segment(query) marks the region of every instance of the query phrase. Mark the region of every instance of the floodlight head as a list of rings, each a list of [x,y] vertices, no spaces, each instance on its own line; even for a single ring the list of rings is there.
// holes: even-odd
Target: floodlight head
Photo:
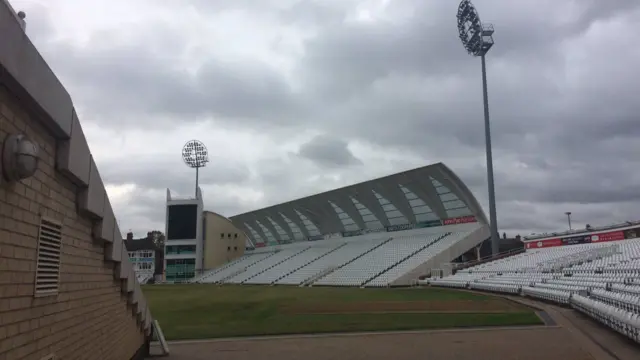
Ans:
[[[457,19],[459,35],[463,45],[469,54],[476,56],[484,56],[494,44],[492,36],[494,31],[493,25],[489,24],[482,24],[481,20],[475,7],[470,0],[462,0],[459,5],[457,15]]]
[[[204,167],[208,161],[208,152],[206,147],[201,141],[195,140],[191,140],[185,144],[182,150],[182,154],[183,160],[189,167],[193,168],[197,168]]]

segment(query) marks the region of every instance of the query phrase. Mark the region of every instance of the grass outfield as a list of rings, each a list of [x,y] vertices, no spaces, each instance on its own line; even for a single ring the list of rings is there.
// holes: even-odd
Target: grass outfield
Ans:
[[[207,284],[184,284],[180,285],[151,285],[142,287],[155,319],[160,322],[167,340],[287,334],[370,331],[409,330],[439,328],[524,325],[543,324],[533,310],[496,297],[455,290],[430,288],[416,289],[375,289],[315,287],[307,288],[280,286],[219,286]]]

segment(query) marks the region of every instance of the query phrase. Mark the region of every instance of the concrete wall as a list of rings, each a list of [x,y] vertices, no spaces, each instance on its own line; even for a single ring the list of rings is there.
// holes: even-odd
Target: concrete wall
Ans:
[[[0,4],[0,27],[2,34],[0,45],[0,146],[10,134],[25,134],[40,147],[40,161],[35,175],[18,182],[0,181],[0,359],[40,359],[52,353],[59,359],[129,359],[143,348],[151,330],[151,315],[131,267],[115,217],[95,162],[92,157],[70,97],[23,31],[10,8],[3,0]],[[35,295],[35,280],[39,225],[41,217],[47,217],[62,224],[60,267],[58,290],[46,296]]]
[[[204,269],[212,269],[218,267],[243,255],[245,251],[246,239],[245,233],[233,225],[230,220],[216,213],[205,211],[203,216],[204,220]]]
[[[410,285],[422,275],[429,274],[432,269],[437,268],[442,268],[442,264],[449,263],[456,258],[475,246],[483,242],[490,234],[490,230],[488,225],[482,225],[469,235],[460,241],[453,244],[448,248],[443,250],[437,255],[414,269],[392,283],[391,286],[401,286]]]

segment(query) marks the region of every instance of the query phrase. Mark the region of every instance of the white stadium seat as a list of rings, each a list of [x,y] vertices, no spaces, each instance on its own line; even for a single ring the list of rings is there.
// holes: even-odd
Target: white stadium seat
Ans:
[[[210,270],[192,281],[198,283],[288,285],[310,285],[386,287],[464,239],[483,225],[470,223],[440,227],[412,229],[393,232],[376,232],[345,238],[338,238],[321,241],[307,241],[261,248],[251,252],[219,268]]]
[[[565,305],[569,305],[639,343],[640,340],[640,238],[627,240],[584,244],[538,249],[531,249],[519,254],[467,268],[453,275],[442,278],[428,279],[420,282],[427,285],[455,288],[465,288],[511,294],[516,294]]]

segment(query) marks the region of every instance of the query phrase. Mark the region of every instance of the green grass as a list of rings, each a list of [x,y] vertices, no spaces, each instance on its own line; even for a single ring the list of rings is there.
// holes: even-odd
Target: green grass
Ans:
[[[170,340],[262,335],[339,332],[358,331],[380,331],[462,327],[523,325],[540,324],[540,320],[532,310],[525,309],[521,311],[500,313],[370,313],[321,314],[290,313],[283,311],[285,307],[293,305],[297,307],[316,304],[334,304],[366,302],[431,301],[468,301],[475,302],[492,301],[493,297],[455,290],[426,288],[422,289],[373,289],[316,287],[312,288],[251,286],[223,286],[190,284],[186,285],[170,285],[144,286],[143,289],[153,315],[161,324],[166,338]]]

